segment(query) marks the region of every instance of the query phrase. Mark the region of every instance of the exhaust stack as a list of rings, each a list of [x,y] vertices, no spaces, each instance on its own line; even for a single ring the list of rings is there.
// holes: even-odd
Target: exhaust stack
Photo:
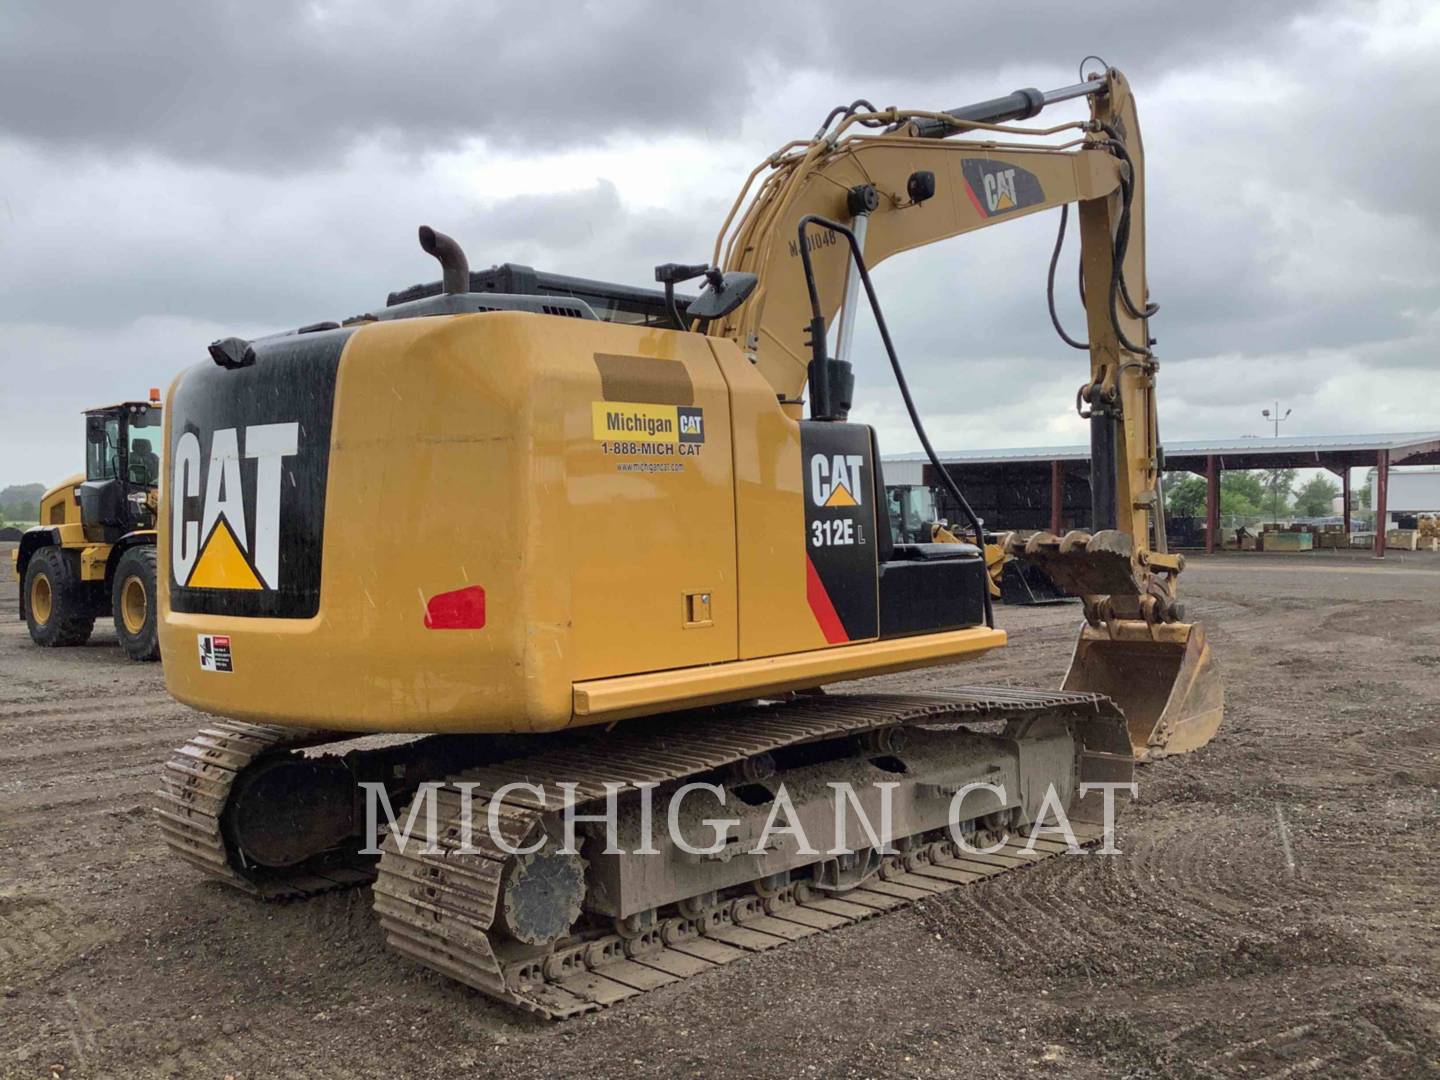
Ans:
[[[427,226],[420,226],[419,231],[419,241],[423,250],[438,260],[443,268],[443,290],[446,295],[464,294],[470,292],[470,276],[467,258],[462,248],[454,239]]]

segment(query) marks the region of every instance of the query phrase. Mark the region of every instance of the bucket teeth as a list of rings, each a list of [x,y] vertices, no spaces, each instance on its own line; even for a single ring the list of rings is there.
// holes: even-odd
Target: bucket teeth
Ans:
[[[1133,563],[1133,542],[1129,535],[1117,530],[1103,530],[1092,533],[1076,530],[1059,537],[1052,533],[1042,532],[1030,537],[1016,555],[1032,563],[1048,575],[1067,593],[1075,596],[1098,595],[1138,595],[1143,593],[1143,586],[1136,576]]]

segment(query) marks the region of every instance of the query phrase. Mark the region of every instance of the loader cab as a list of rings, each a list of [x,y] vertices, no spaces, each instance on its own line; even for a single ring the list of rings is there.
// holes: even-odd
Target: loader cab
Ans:
[[[112,542],[133,529],[153,527],[152,493],[158,488],[160,469],[159,449],[162,431],[162,410],[157,401],[122,403],[86,411],[86,478],[79,488],[81,515],[87,538],[93,542]]]
[[[895,544],[928,543],[932,537],[931,524],[939,522],[943,523],[938,511],[933,490],[928,486],[912,484],[896,484],[886,486],[890,533]]]

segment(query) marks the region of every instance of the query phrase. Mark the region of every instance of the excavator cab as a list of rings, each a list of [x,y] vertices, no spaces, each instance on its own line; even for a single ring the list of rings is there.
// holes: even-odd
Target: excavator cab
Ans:
[[[935,502],[933,491],[927,486],[911,484],[894,484],[886,486],[887,502],[891,535],[896,543],[931,542],[933,525],[941,521]]]

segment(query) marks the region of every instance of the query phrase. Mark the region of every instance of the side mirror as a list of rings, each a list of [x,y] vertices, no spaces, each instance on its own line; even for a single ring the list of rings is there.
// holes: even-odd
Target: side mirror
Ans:
[[[95,416],[88,416],[86,425],[87,441],[91,443],[104,444],[107,440],[105,422],[103,417]]]
[[[758,276],[750,272],[730,271],[721,275],[718,281],[710,277],[706,288],[697,299],[690,303],[686,313],[688,317],[709,320],[722,317],[732,312],[745,302],[758,283]]]

